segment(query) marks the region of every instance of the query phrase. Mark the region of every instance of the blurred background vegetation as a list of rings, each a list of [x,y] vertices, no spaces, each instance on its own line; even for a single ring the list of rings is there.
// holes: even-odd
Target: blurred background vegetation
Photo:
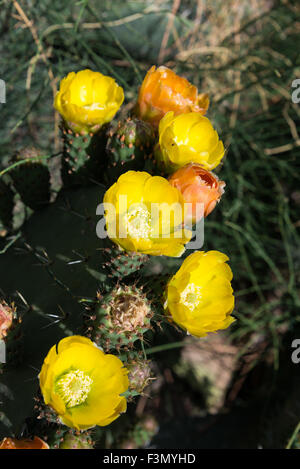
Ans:
[[[143,430],[136,430],[135,445],[176,448],[300,447],[300,432],[299,366],[291,362],[291,340],[300,337],[299,311],[300,257],[299,237],[300,219],[300,168],[299,105],[291,103],[292,81],[300,76],[299,43],[299,6],[296,1],[254,0],[157,0],[129,1],[83,0],[71,2],[66,0],[0,0],[0,78],[6,81],[7,103],[1,104],[0,147],[0,171],[6,168],[11,157],[16,151],[28,145],[38,146],[45,155],[54,155],[60,151],[59,118],[51,105],[60,80],[70,71],[90,68],[112,76],[124,87],[128,109],[132,106],[143,77],[150,66],[164,64],[190,80],[199,90],[210,95],[211,104],[207,115],[218,129],[227,149],[226,161],[216,170],[226,183],[226,192],[214,213],[206,220],[204,250],[217,249],[228,254],[234,275],[237,320],[227,333],[195,342],[189,339],[184,347],[163,350],[158,346],[151,355],[156,361],[158,378],[150,391],[151,399],[140,398],[135,413],[155,429],[156,434],[150,442],[142,438]],[[154,262],[153,269],[157,272],[171,271],[179,265],[178,260]],[[112,425],[106,435],[105,447],[110,445],[109,431],[117,431],[117,426]],[[58,165],[58,158],[52,158],[54,168]],[[0,282],[3,275],[0,255]],[[121,444],[131,447],[130,441]]]

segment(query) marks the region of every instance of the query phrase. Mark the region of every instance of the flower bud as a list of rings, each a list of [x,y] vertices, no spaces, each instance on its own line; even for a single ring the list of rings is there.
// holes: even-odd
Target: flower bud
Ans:
[[[196,112],[203,115],[207,111],[209,104],[209,99],[207,94],[198,94],[197,88],[184,78],[179,76],[171,70],[164,66],[157,67],[153,66],[148,72],[139,91],[137,107],[137,113],[141,119],[145,120],[152,124],[152,125],[157,128],[160,120],[168,111],[173,111],[175,115],[191,112]]]
[[[169,173],[178,169],[191,162],[197,163],[207,170],[211,170],[218,166],[224,156],[225,152],[224,146],[212,124],[209,119],[195,112],[175,116],[173,112],[168,112],[160,122],[159,127],[159,143],[155,150],[155,158],[163,170]]]
[[[80,432],[76,433],[68,432],[63,438],[63,439],[59,446],[59,449],[93,449],[93,442],[92,440],[89,432]]]
[[[14,308],[7,305],[8,304],[0,300],[0,340],[3,340],[7,335],[8,330],[9,330],[12,325],[14,317]]]
[[[126,367],[129,369],[128,380],[129,378],[129,389],[133,390],[141,394],[145,388],[151,380],[151,369],[149,360],[138,360],[131,363]]]
[[[60,83],[60,89],[55,97],[54,106],[63,118],[67,127],[83,135],[89,133],[95,133],[105,124],[111,121],[122,104],[124,99],[124,93],[122,87],[119,86],[112,77],[106,76],[100,73],[87,69],[82,70],[77,73],[73,72],[69,73]]]
[[[218,177],[211,172],[206,170],[198,164],[190,163],[177,171],[169,177],[169,183],[180,191],[186,203],[189,204],[186,211],[186,222],[197,223],[203,216],[205,217],[211,213],[224,192],[225,182],[218,179]]]

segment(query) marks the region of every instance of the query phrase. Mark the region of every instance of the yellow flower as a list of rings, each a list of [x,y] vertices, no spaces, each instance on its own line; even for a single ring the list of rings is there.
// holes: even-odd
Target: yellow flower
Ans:
[[[124,93],[122,87],[119,86],[112,77],[106,76],[100,73],[86,69],[77,73],[73,72],[69,73],[60,83],[60,89],[55,96],[54,105],[55,109],[60,113],[65,121],[67,126],[75,132],[81,133],[83,135],[87,133],[94,133],[98,131],[102,125],[111,121],[122,104],[124,99]]]
[[[159,127],[159,144],[157,148],[155,156],[167,172],[171,172],[191,162],[200,164],[204,169],[211,170],[217,166],[223,157],[225,152],[223,144],[208,118],[194,112],[175,116],[173,112],[168,112],[160,122]]]
[[[235,319],[231,316],[234,306],[234,300],[233,291],[231,286],[232,272],[230,268],[226,262],[229,258],[224,254],[217,251],[197,251],[186,258],[177,272],[171,279],[167,286],[166,291],[165,312],[170,314],[174,322],[194,336],[203,337],[208,333],[227,328]]]
[[[106,225],[108,236],[117,244],[126,251],[140,252],[151,255],[164,255],[178,258],[185,250],[184,245],[191,239],[191,233],[187,230],[182,228],[184,212],[183,206],[184,202],[179,190],[171,186],[167,180],[160,176],[152,176],[146,172],[129,171],[119,177],[118,181],[110,187],[104,196],[105,210]]]
[[[209,99],[207,94],[198,94],[197,88],[184,78],[179,76],[167,67],[163,66],[158,67],[152,66],[146,75],[140,88],[136,110],[141,119],[145,120],[150,123],[155,127],[158,127],[159,122],[164,115],[169,111],[174,111],[174,115],[191,112],[197,112],[201,114],[205,114],[209,105]]]
[[[84,337],[75,335],[62,339],[58,344],[53,346],[45,359],[39,376],[40,386],[45,403],[54,409],[61,419],[62,423],[72,428],[83,430],[99,425],[104,426],[109,424],[127,410],[126,398],[120,394],[127,391],[129,385],[127,375],[128,371],[116,356],[106,354],[96,347],[95,343]]]

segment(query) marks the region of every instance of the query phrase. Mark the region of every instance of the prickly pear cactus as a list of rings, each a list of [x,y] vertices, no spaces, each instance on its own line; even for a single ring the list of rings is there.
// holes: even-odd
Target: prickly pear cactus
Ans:
[[[61,132],[63,143],[62,164],[61,173],[63,182],[66,187],[70,187],[88,185],[93,181],[101,179],[105,165],[105,129],[101,129],[97,134],[86,134],[82,135],[77,132],[74,132],[62,123],[61,126]]]
[[[103,255],[106,260],[103,266],[109,277],[112,278],[121,279],[139,270],[146,264],[149,259],[147,255],[141,253],[135,252],[127,252],[123,250],[118,246],[109,241],[106,242],[107,247],[103,248]]]
[[[121,449],[135,449],[148,445],[152,438],[157,432],[159,428],[158,422],[154,417],[150,415],[146,415],[134,423],[123,436],[118,443]]]
[[[37,413],[38,381],[38,374],[48,350],[63,337],[86,332],[86,336],[91,335],[104,350],[118,354],[118,349],[139,349],[143,334],[150,330],[153,311],[150,304],[142,291],[133,286],[116,287],[114,272],[117,264],[122,270],[122,282],[136,269],[128,268],[126,252],[124,263],[120,263],[120,250],[112,248],[109,252],[109,260],[112,265],[110,270],[107,265],[107,239],[99,239],[96,234],[96,228],[99,218],[96,214],[96,209],[103,196],[104,189],[97,184],[87,187],[68,190],[63,189],[55,201],[32,215],[22,228],[22,236],[11,248],[1,255],[1,271],[7,274],[1,278],[1,289],[7,301],[19,299],[19,293],[26,304],[21,303],[14,313],[22,313],[22,322],[8,332],[7,337],[8,349],[7,360],[1,378],[1,410],[3,414],[0,424],[0,435],[12,434],[18,437],[29,418],[34,420],[38,419],[39,424],[35,432],[42,436],[48,432],[49,422],[54,428],[50,435],[59,434],[63,427],[50,408],[40,408],[41,398],[39,396],[39,409]],[[12,344],[18,350],[21,342],[22,353],[10,352]],[[51,447],[59,447],[58,440]],[[33,424],[28,430],[36,428]]]
[[[150,329],[153,312],[150,304],[145,294],[134,286],[124,285],[126,286],[119,285],[102,297],[99,298],[99,302],[95,304],[93,309],[89,317],[88,336],[99,345],[101,345],[106,351],[126,349],[126,350],[133,349],[134,343],[138,340],[143,341],[143,335]]]
[[[129,118],[124,121],[119,121],[115,129],[112,126],[108,131],[108,138],[106,147],[107,157],[107,166],[105,170],[106,174],[107,180],[116,179],[123,173],[129,170],[143,170],[145,166],[145,162],[149,157],[153,151],[153,144],[155,140],[155,134],[153,128],[148,124],[136,118]]]
[[[66,435],[65,434],[63,438],[59,445],[59,449],[93,449],[93,441],[90,435],[86,432],[85,431],[82,435],[79,431],[77,434],[73,432],[69,431],[68,431]]]
[[[159,228],[163,239],[157,240],[152,232],[149,208],[151,200],[161,202],[165,206],[185,199],[161,174],[149,175],[149,163],[158,139],[157,131],[148,123],[132,117],[119,121],[113,118],[124,100],[123,91],[112,78],[89,70],[69,74],[63,82],[54,103],[64,119],[61,126],[62,148],[60,157],[62,184],[58,192],[51,189],[54,175],[47,159],[34,149],[20,151],[5,172],[5,179],[0,177],[0,220],[5,227],[11,230],[0,255],[0,338],[7,349],[6,363],[1,364],[0,399],[0,437],[24,438],[41,437],[52,449],[88,449],[101,446],[112,447],[118,444],[128,447],[146,444],[157,429],[155,420],[129,422],[132,413],[119,419],[114,431],[103,431],[101,427],[107,427],[134,403],[137,395],[147,396],[147,388],[155,377],[146,349],[156,340],[156,330],[160,328],[159,345],[166,329],[165,340],[169,340],[171,314],[165,315],[165,293],[169,275],[155,275],[148,263],[152,255],[180,257],[189,238],[185,235],[180,241],[166,238],[165,224]],[[97,210],[109,188],[115,187],[139,205],[128,216],[110,193],[112,202],[119,207],[119,214],[132,238],[126,251],[98,231],[99,221],[107,223],[107,214]],[[183,313],[185,324],[189,320],[187,307],[198,308],[200,287],[190,282],[186,273],[169,288],[168,300],[174,307],[174,320]],[[16,230],[14,205],[17,200],[30,208],[22,225]],[[182,220],[171,223],[174,232],[185,225]],[[197,332],[196,316],[192,314],[191,324]],[[62,367],[58,376],[53,376],[58,362]],[[172,151],[179,140],[169,132],[175,143],[170,144]],[[77,93],[77,104],[70,103],[70,97]],[[82,368],[68,363],[75,358]],[[196,260],[190,264],[192,270],[197,268]],[[217,271],[222,284],[222,268]],[[161,220],[158,215],[155,222],[157,227]],[[199,271],[195,281],[202,280]],[[223,263],[226,256],[218,254]],[[226,269],[225,282],[230,275]],[[96,102],[89,101],[96,96]],[[119,178],[125,172],[125,178]]]

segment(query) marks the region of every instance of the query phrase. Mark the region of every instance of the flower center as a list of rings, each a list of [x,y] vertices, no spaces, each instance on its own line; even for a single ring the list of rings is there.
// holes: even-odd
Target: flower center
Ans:
[[[73,370],[69,372],[64,374],[63,374],[61,378],[57,381],[56,386],[56,391],[61,397],[65,403],[67,408],[70,408],[81,404],[85,402],[91,389],[93,381],[87,374],[80,370]]]
[[[187,285],[187,286],[181,294],[180,296],[181,300],[181,302],[191,310],[193,310],[197,307],[200,302],[201,298],[201,287],[192,283]]]
[[[145,208],[141,207],[137,207],[126,214],[124,218],[126,228],[129,235],[133,238],[140,239],[140,238],[144,239],[148,239],[150,235],[151,229],[151,224],[150,215],[149,211]]]

